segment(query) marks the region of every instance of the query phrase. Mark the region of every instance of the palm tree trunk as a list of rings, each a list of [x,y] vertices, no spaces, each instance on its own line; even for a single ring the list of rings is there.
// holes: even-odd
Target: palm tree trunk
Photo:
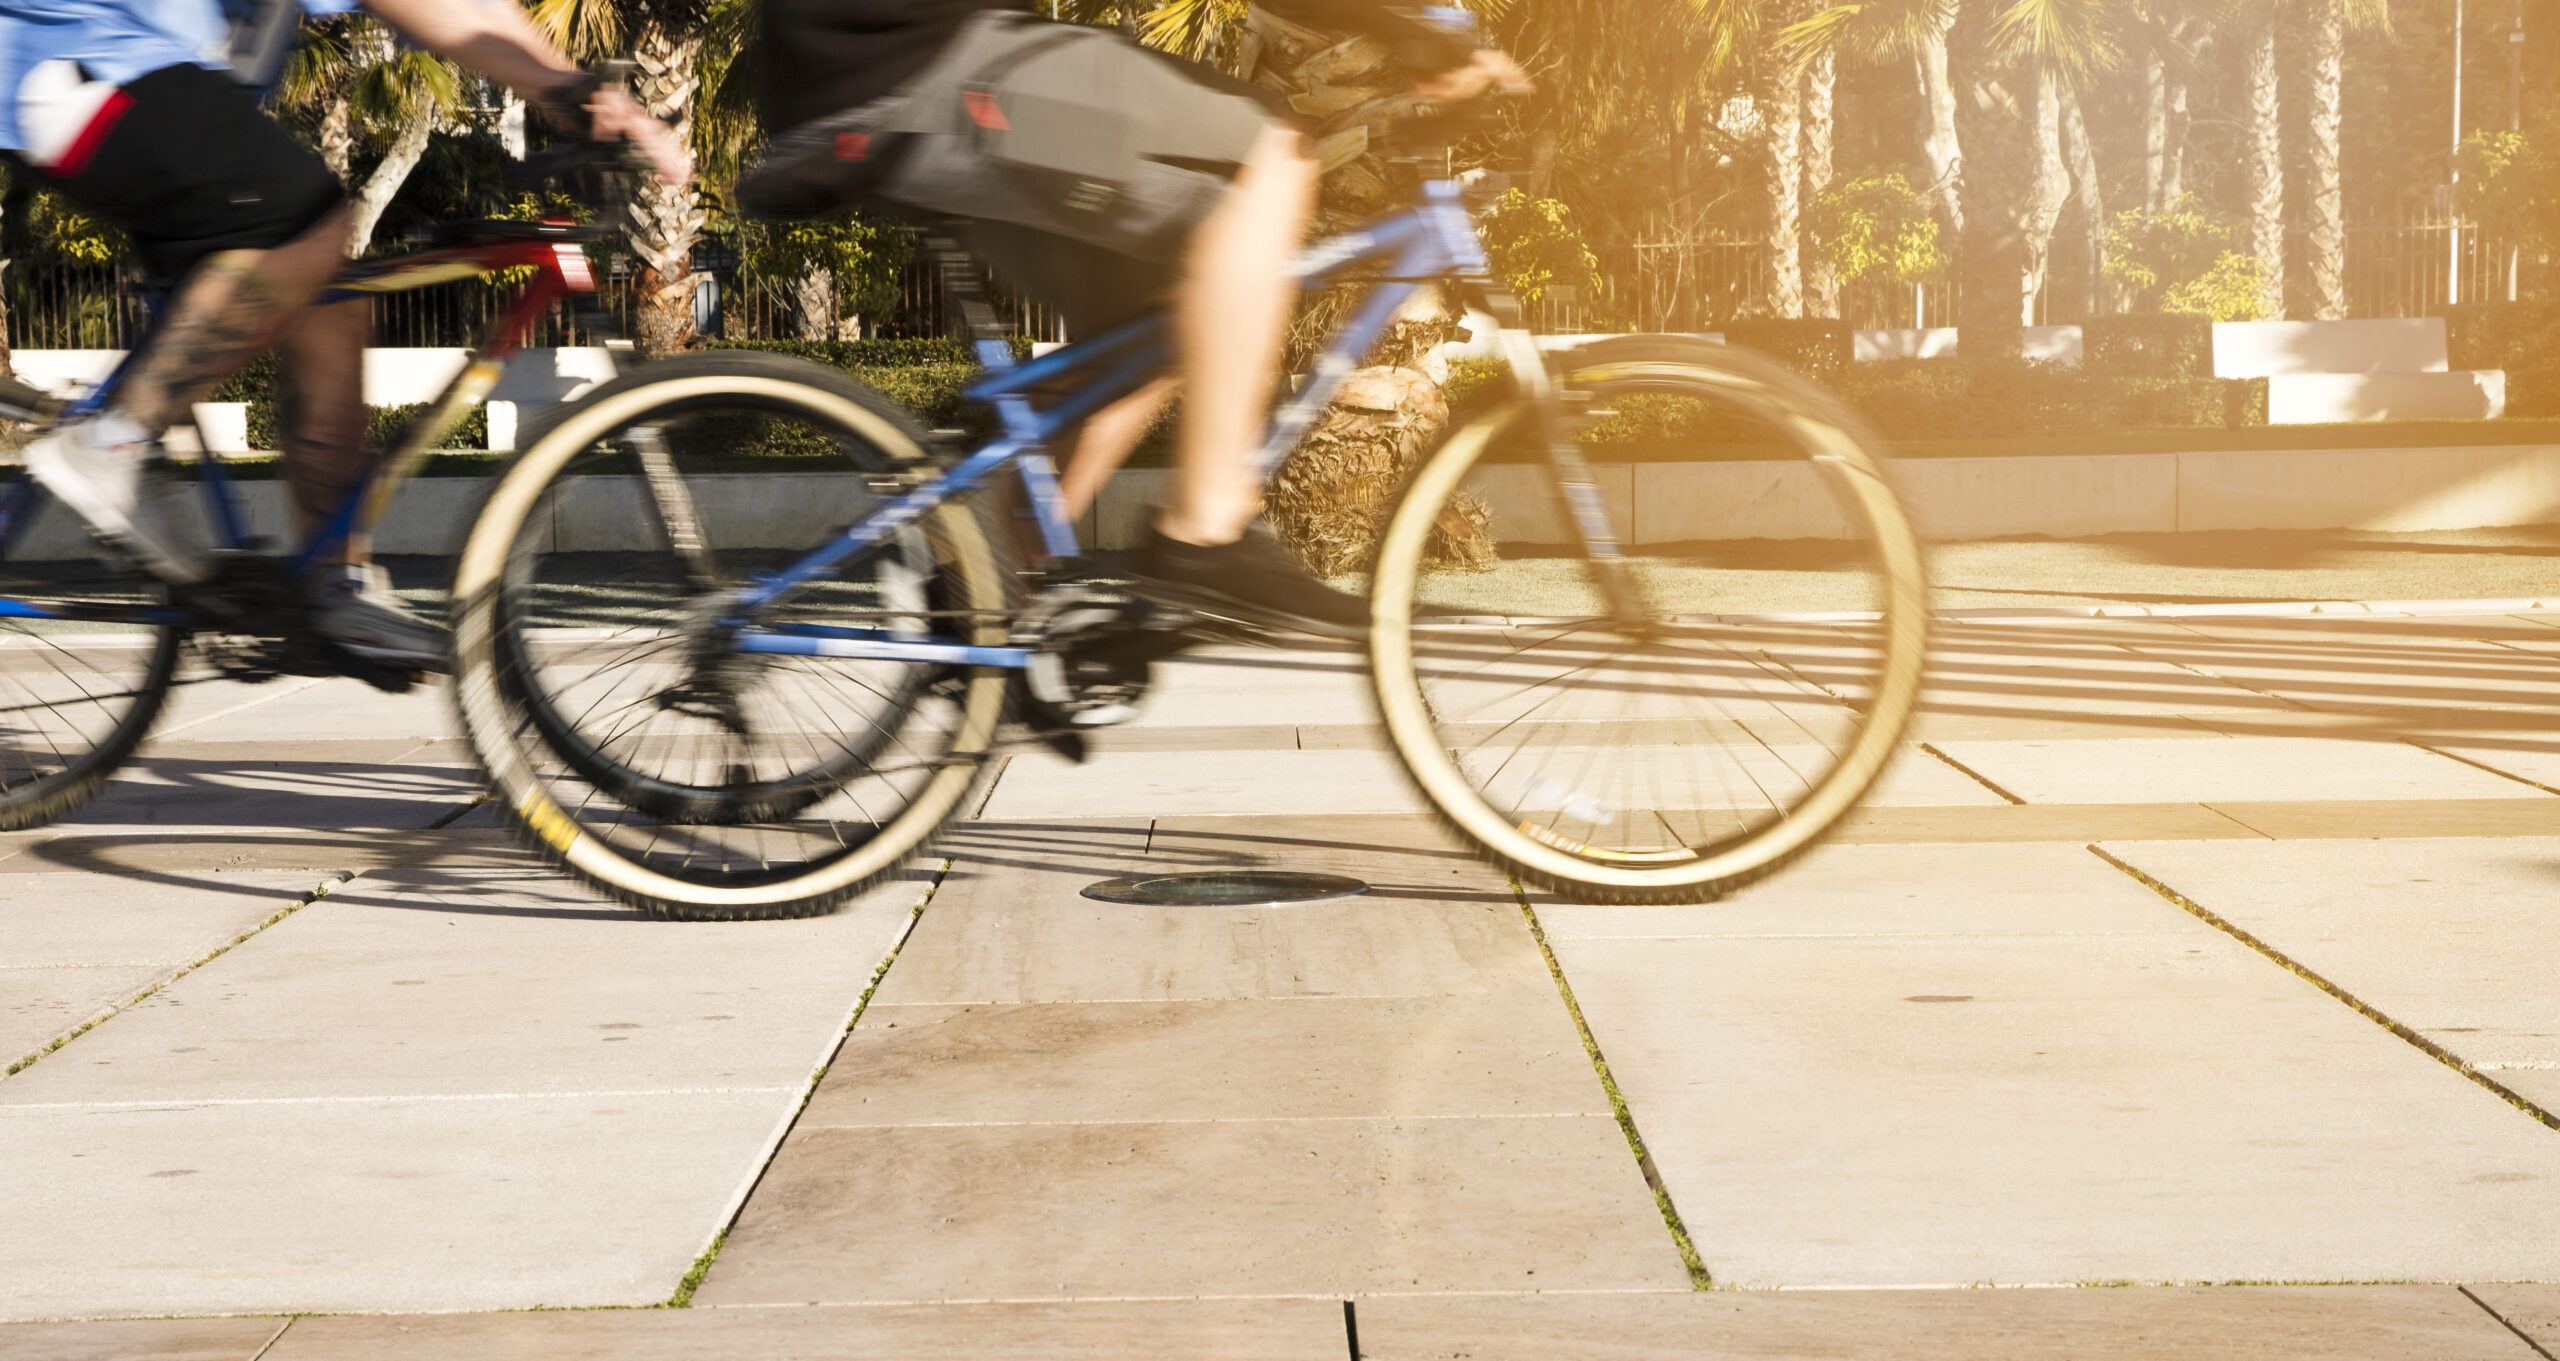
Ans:
[[[2108,284],[2104,273],[2107,222],[2099,167],[2076,91],[2065,96],[2062,106],[2064,145],[2072,176],[2074,197],[2084,238],[2085,261],[2084,296],[2088,313],[2094,316],[2116,310],[2107,292]]]
[[[1765,315],[1786,318],[1802,317],[1804,309],[1801,257],[1802,91],[1800,82],[1791,78],[1779,81],[1764,99],[1762,185],[1766,216],[1763,236],[1768,252],[1764,294],[1760,301]]]
[[[2259,309],[2264,319],[2281,319],[2284,311],[2283,171],[2281,152],[2279,91],[2275,41],[2276,17],[2274,4],[2266,4],[2252,17],[2245,57],[2247,105],[2244,159],[2248,251],[2259,271]]]
[[[433,98],[427,98],[418,114],[404,123],[383,158],[354,195],[348,255],[359,258],[369,248],[376,223],[423,156],[439,113]]]
[[[1949,53],[1945,35],[1933,35],[1920,46],[1915,58],[1922,96],[1930,118],[1922,133],[1922,149],[1932,180],[1931,192],[1947,230],[1960,233],[1964,225],[1963,203],[1959,183],[1961,148],[1957,125],[1957,100],[1949,69]]]
[[[341,90],[329,99],[318,130],[318,151],[326,166],[342,185],[348,184],[351,175],[354,144],[351,103],[347,93]]]
[[[2144,205],[2146,210],[2157,213],[2163,207],[2162,194],[2168,144],[2167,127],[2168,100],[2166,66],[2160,54],[2155,50],[2146,53],[2144,61]]]
[[[689,254],[707,218],[689,186],[669,186],[652,177],[644,180],[631,208],[630,242],[643,267],[638,272],[638,349],[649,356],[681,350],[695,338],[693,303],[695,280]],[[634,91],[641,105],[671,128],[680,142],[690,142],[702,39],[698,28],[674,33],[654,16],[640,27],[632,55],[638,70]]]
[[[1833,178],[1835,65],[1833,55],[1826,50],[1806,68],[1803,89],[1803,155],[1801,207],[1809,209],[1819,202]],[[1838,279],[1832,263],[1817,249],[1803,250],[1806,314],[1837,319],[1840,311]]]
[[[1963,6],[1948,38],[1957,91],[1957,132],[1966,151],[1961,164],[1961,193],[1967,222],[1957,241],[1959,356],[1970,365],[2016,362],[2023,353],[2023,317],[2032,298],[2027,289],[2028,239],[2036,165],[2036,73],[2026,55],[1995,32],[1997,17],[1986,5]]]
[[[792,284],[800,338],[807,340],[827,340],[836,338],[837,286],[833,270],[822,265],[813,265],[805,270]]]
[[[2035,305],[2045,286],[2052,238],[2070,188],[2070,175],[2065,165],[2062,141],[2059,82],[2050,68],[2037,71],[2037,100],[2032,131],[2035,161],[2026,228],[2026,273],[2021,325],[2035,325]]]
[[[2322,320],[2344,319],[2346,313],[2343,280],[2345,246],[2340,173],[2340,100],[2344,39],[2344,0],[2311,0],[2309,105],[2307,125],[2310,200],[2307,240],[2314,318]]]

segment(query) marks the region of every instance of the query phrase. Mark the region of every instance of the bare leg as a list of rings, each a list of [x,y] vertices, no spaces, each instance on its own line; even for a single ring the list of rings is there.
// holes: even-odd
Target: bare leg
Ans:
[[[1286,325],[1297,290],[1286,263],[1301,244],[1320,176],[1300,133],[1275,125],[1265,128],[1226,197],[1195,231],[1175,304],[1175,334],[1186,399],[1172,500],[1159,517],[1158,529],[1170,538],[1206,547],[1238,540],[1261,507],[1261,489],[1250,462],[1264,432]]]
[[[124,384],[115,408],[152,436],[191,416],[191,409],[251,356],[271,345],[342,264],[348,232],[348,210],[341,207],[289,243],[266,251],[227,251],[208,257],[185,277],[168,306],[165,324]]]
[[[295,511],[297,531],[306,543],[340,508],[365,473],[372,458],[364,448],[365,410],[362,400],[362,357],[370,326],[370,300],[357,298],[303,310],[279,341],[283,469]],[[370,561],[368,535],[351,536],[329,561],[361,564]]]
[[[1151,383],[1087,418],[1078,429],[1060,476],[1059,491],[1068,518],[1080,517],[1093,502],[1101,486],[1138,446],[1154,416],[1179,385],[1168,377]]]

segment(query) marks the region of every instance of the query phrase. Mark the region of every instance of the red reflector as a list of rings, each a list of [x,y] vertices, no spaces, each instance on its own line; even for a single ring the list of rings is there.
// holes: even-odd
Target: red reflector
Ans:
[[[991,91],[979,90],[963,91],[965,103],[970,116],[978,126],[994,130],[1010,130],[1010,125]]]
[[[867,160],[871,141],[870,133],[846,132],[837,135],[834,146],[834,158],[843,161],[857,162]]]

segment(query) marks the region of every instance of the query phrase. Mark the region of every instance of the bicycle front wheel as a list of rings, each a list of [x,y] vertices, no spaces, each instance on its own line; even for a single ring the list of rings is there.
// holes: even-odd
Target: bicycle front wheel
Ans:
[[[901,411],[842,372],[776,356],[713,353],[656,362],[569,405],[539,430],[492,492],[456,566],[456,690],[465,729],[508,812],[546,851],[588,882],[658,915],[689,919],[773,918],[823,912],[903,865],[965,802],[984,771],[1007,695],[1006,672],[909,660],[742,653],[722,616],[758,575],[782,570],[876,506],[881,493],[926,458],[922,434]],[[947,503],[758,615],[768,628],[1002,643],[1007,582],[970,509]]]
[[[1879,443],[1843,405],[1773,362],[1703,341],[1630,336],[1557,357],[1557,379],[1588,407],[1595,477],[1619,556],[1584,544],[1548,464],[1505,460],[1538,457],[1529,407],[1515,402],[1458,429],[1416,469],[1384,531],[1373,583],[1372,673],[1385,730],[1422,793],[1458,830],[1525,881],[1589,902],[1702,902],[1770,873],[1807,849],[1869,791],[1892,755],[1919,696],[1925,653],[1926,592],[1919,544],[1878,466]],[[1613,446],[1644,462],[1608,462]]]

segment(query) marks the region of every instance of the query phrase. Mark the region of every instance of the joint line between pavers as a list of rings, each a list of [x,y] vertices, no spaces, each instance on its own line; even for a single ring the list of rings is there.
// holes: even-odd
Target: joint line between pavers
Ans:
[[[1931,743],[1924,742],[1916,744],[1918,750],[1936,759],[1979,784],[2012,805],[2024,806],[2027,801],[1971,767],[1949,755]]]
[[[2404,743],[2420,750],[2476,768],[2493,775],[2525,785],[2548,794],[2560,795],[2560,789],[2453,752],[2441,749],[2413,739],[2403,738]]]
[[[93,1029],[148,998],[324,896],[336,886],[350,881],[362,871],[342,871],[333,879],[318,885],[301,899],[284,907],[192,962],[181,964],[125,1001],[105,1007],[44,1046],[12,1062],[0,1079],[15,1076]]]
[[[752,1174],[745,1179],[717,1219],[713,1234],[663,1307],[690,1309],[692,1298],[716,1260],[729,1234],[811,1100],[928,906],[949,875],[956,861],[945,857],[909,913],[906,921],[875,968],[871,979],[855,1001],[828,1050],[800,1088],[800,1098],[779,1121],[755,1159]]]
[[[2523,1342],[2545,1361],[2560,1361],[2553,1357],[2553,1353],[2525,1331],[2472,1291],[2467,1284],[2457,1284],[2456,1289]]]
[[[978,1129],[1262,1125],[1309,1123],[1396,1123],[1606,1119],[1611,1117],[1592,1111],[1552,1111],[1540,1112],[1498,1111],[1490,1112],[1346,1114],[1330,1115],[1139,1118],[1117,1119],[901,1121],[831,1123],[823,1128],[844,1130]]]
[[[262,1361],[297,1320],[299,1316],[291,1316],[284,1319],[261,1347],[250,1357],[248,1361]]]
[[[1690,1279],[1693,1290],[1707,1290],[1714,1287],[1712,1276],[1696,1249],[1668,1187],[1642,1139],[1631,1110],[1619,1088],[1533,908],[1515,878],[1511,886],[1536,945],[1607,1096],[1614,1115]]]
[[[2185,911],[2264,956],[2452,1070],[2494,1094],[2545,1126],[2560,1131],[2560,1117],[2433,1041],[2367,1003],[2324,976],[2293,959],[2279,949],[2092,842],[2086,849]]]

